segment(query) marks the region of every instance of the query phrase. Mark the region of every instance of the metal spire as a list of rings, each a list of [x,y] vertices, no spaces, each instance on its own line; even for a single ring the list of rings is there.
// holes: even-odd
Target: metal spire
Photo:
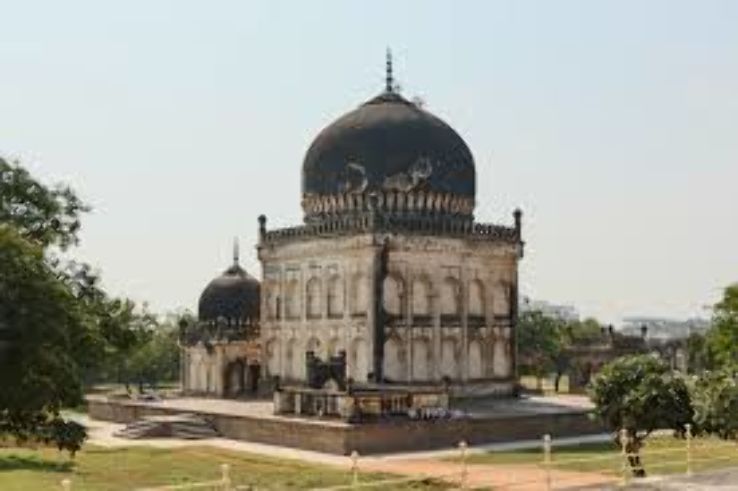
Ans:
[[[386,51],[386,86],[385,88],[386,92],[394,92],[394,82],[393,73],[392,58],[392,54],[389,46]]]
[[[234,237],[233,246],[233,261],[235,266],[239,266],[239,261],[240,249],[239,244],[238,237]]]

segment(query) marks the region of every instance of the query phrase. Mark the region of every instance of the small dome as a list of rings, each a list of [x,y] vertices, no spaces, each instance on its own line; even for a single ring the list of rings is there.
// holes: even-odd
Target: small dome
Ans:
[[[216,321],[221,318],[230,323],[249,323],[258,321],[260,308],[260,285],[258,280],[248,274],[238,263],[234,261],[234,264],[209,283],[200,296],[198,307],[198,317],[200,321]]]
[[[309,148],[304,160],[302,174],[303,205],[307,216],[315,212],[311,204],[321,197],[336,197],[360,194],[401,193],[420,192],[457,198],[464,201],[463,214],[471,213],[475,195],[475,168],[473,156],[463,139],[445,122],[393,91],[388,90],[340,118],[320,132]]]

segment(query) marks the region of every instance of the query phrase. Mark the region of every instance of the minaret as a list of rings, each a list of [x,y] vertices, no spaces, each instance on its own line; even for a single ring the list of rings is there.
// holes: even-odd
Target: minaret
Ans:
[[[386,84],[385,88],[386,92],[390,93],[394,92],[394,84],[392,58],[392,54],[389,46],[386,51]]]
[[[233,265],[235,266],[239,266],[240,252],[238,237],[234,237],[233,242]]]

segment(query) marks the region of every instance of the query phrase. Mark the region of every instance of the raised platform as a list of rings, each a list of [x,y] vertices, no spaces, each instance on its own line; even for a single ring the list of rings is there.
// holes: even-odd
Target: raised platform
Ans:
[[[453,447],[462,439],[472,445],[499,442],[536,439],[547,433],[555,437],[563,437],[603,432],[603,428],[588,417],[591,406],[585,398],[577,396],[476,400],[460,406],[469,416],[462,419],[415,421],[403,418],[396,418],[368,423],[353,424],[334,419],[304,418],[273,414],[273,403],[269,401],[245,401],[199,398],[178,398],[152,402],[107,398],[103,396],[93,395],[87,397],[90,418],[128,424],[148,416],[194,413],[210,422],[220,435],[227,438],[346,455],[355,450],[362,454],[371,454]]]

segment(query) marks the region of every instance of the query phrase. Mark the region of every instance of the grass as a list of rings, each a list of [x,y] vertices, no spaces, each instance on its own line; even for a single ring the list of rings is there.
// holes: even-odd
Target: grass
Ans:
[[[623,457],[613,442],[583,444],[574,446],[554,447],[552,453],[552,465],[554,469],[618,475],[622,473]],[[686,441],[668,436],[650,437],[641,452],[642,464],[649,475],[685,473],[687,462]],[[711,438],[693,438],[692,443],[692,471],[697,472],[738,466],[738,443]],[[504,452],[491,452],[480,454],[473,454],[468,457],[468,463],[493,464],[532,464],[543,465],[543,454],[541,449],[530,449]]]
[[[350,471],[326,466],[316,465],[206,447],[190,447],[175,449],[160,449],[148,447],[136,447],[109,449],[87,445],[73,460],[51,448],[28,449],[24,448],[0,448],[0,491],[60,490],[60,481],[66,478],[72,479],[72,491],[128,491],[143,487],[199,481],[217,480],[220,476],[219,465],[225,463],[231,465],[231,478],[234,485],[250,485],[269,490],[302,489],[351,483]],[[391,487],[400,490],[439,490],[445,488],[437,483],[425,482]],[[361,474],[361,481],[384,479],[392,476],[373,474]]]

